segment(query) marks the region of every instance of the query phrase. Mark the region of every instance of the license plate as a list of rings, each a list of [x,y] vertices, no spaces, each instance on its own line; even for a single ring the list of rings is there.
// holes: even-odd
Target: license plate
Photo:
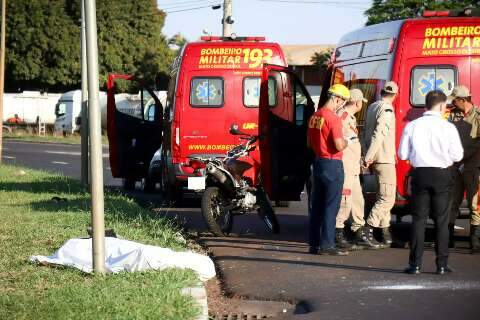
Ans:
[[[205,188],[205,177],[188,177],[188,184],[187,188],[190,190],[204,190]]]

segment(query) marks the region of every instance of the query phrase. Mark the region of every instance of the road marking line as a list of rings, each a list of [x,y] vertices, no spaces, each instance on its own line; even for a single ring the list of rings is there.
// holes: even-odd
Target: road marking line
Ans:
[[[15,157],[13,156],[2,156],[2,158],[7,159],[15,159]]]
[[[68,155],[75,156],[81,156],[81,152],[76,152],[62,151],[46,150],[43,152],[50,154]],[[109,156],[109,154],[107,153],[103,153],[102,156],[104,158],[108,158]]]
[[[443,282],[417,282],[409,284],[390,284],[386,283],[383,285],[376,285],[364,287],[359,291],[371,290],[382,291],[380,290],[388,291],[427,290],[480,290],[480,282],[452,281],[445,281]]]
[[[52,164],[58,164],[65,165],[70,164],[68,162],[58,161],[52,161]]]
[[[55,154],[68,155],[79,156],[82,154],[79,152],[75,152],[59,151],[46,150],[43,152],[50,154]]]

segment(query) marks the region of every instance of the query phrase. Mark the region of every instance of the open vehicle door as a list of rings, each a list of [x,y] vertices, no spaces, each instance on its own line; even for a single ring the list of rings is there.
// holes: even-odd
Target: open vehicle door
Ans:
[[[264,187],[271,200],[296,201],[300,200],[300,195],[303,190],[309,174],[312,155],[307,146],[307,138],[308,120],[314,112],[314,104],[305,87],[294,73],[286,67],[265,64],[263,69],[262,76],[260,94],[259,123],[261,166],[261,176]]]
[[[129,75],[109,74],[107,82],[107,132],[109,141],[110,165],[113,177],[124,178],[124,187],[131,189],[135,186],[135,181],[147,176],[149,165],[154,154],[160,147],[162,143],[162,124],[163,107],[154,92],[146,86],[142,80]],[[121,81],[136,88],[140,91],[140,95],[122,94],[115,96],[117,89],[116,82]]]

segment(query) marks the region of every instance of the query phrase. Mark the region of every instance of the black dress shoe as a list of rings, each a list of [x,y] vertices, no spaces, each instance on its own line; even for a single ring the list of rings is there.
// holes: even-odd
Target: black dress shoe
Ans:
[[[311,254],[318,254],[318,248],[314,247],[309,247],[308,253]]]
[[[452,273],[453,271],[454,270],[449,267],[450,266],[447,266],[443,267],[437,267],[436,274],[441,275],[443,275],[447,273]]]
[[[419,274],[421,273],[420,268],[421,267],[415,266],[411,266],[411,265],[405,269],[404,270],[405,273],[410,274]]]
[[[344,250],[341,250],[337,248],[324,248],[326,249],[321,249],[317,252],[321,255],[328,255],[341,256],[345,256],[349,254],[349,252]]]

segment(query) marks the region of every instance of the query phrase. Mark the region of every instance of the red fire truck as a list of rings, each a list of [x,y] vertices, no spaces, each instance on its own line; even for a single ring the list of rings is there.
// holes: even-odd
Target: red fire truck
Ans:
[[[473,101],[476,105],[480,105],[480,19],[476,13],[474,18],[471,9],[456,14],[446,11],[425,11],[422,18],[394,21],[365,27],[347,34],[342,37],[336,48],[328,82],[324,87],[322,97],[331,84],[342,83],[351,88],[360,88],[368,100],[358,117],[359,125],[363,124],[367,106],[379,98],[381,89],[386,81],[393,80],[399,84],[399,95],[394,105],[397,124],[396,129],[397,147],[403,129],[408,122],[418,117],[424,112],[425,96],[430,90],[439,89],[449,94],[455,85],[461,84],[471,88]],[[266,140],[262,149],[262,170],[266,174],[264,180],[266,184],[265,188],[273,199],[279,198],[278,181],[289,175],[285,170],[293,166],[293,162],[281,164],[283,169],[276,167],[267,167],[273,158],[285,152],[282,146],[273,142],[277,123],[284,125],[289,122],[291,135],[296,129],[294,123],[302,124],[302,120],[296,117],[304,114],[298,111],[304,107],[292,104],[281,114],[261,103],[260,127]],[[409,180],[408,176],[410,168],[407,162],[399,161],[397,167],[397,209],[403,208],[408,204],[409,194]],[[263,79],[272,78],[280,73],[293,78],[285,68],[273,68],[267,65],[264,69]],[[375,194],[375,183],[364,183],[364,192]],[[301,192],[301,188],[286,184],[282,188],[289,188],[297,193]],[[364,182],[375,181],[372,177],[365,176]]]
[[[224,38],[207,36],[202,37],[202,41],[189,43],[183,48],[171,67],[166,105],[163,107],[153,91],[136,78],[124,75],[110,75],[108,83],[108,133],[110,145],[110,160],[113,177],[123,178],[125,188],[133,188],[136,181],[143,180],[145,186],[152,188],[159,182],[162,190],[174,198],[181,196],[183,190],[187,187],[189,179],[197,175],[189,164],[189,159],[195,157],[224,156],[229,149],[239,143],[239,138],[229,134],[230,125],[236,123],[243,132],[256,134],[258,130],[258,110],[260,90],[260,80],[263,63],[270,63],[286,66],[286,60],[278,44],[265,42],[263,37]],[[141,118],[122,113],[115,107],[115,82],[119,80],[136,81],[141,91]],[[279,88],[271,85],[270,94],[273,98]],[[273,99],[270,104],[277,103]]]

